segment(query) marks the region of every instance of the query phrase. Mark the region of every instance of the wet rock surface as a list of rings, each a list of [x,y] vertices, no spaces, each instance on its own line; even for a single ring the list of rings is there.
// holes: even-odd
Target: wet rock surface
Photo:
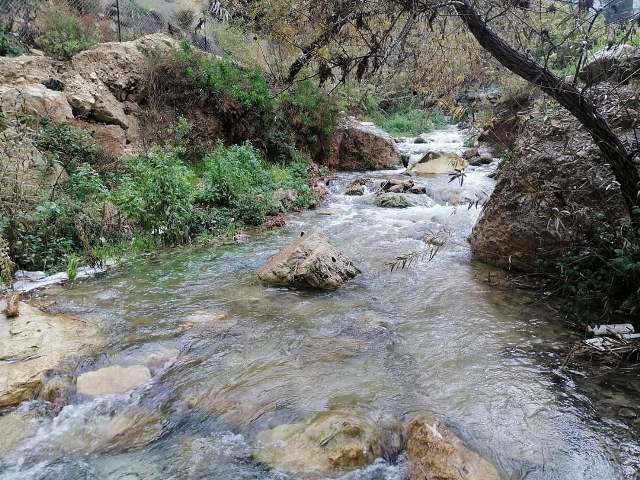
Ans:
[[[327,237],[317,232],[305,234],[268,260],[266,264],[258,270],[257,274],[259,279],[268,284],[276,286],[307,287],[325,290],[337,289],[360,273],[359,269],[338,250],[329,244]]]
[[[339,411],[326,411],[318,414],[311,419],[304,422],[281,425],[270,430],[260,432],[257,437],[257,451],[254,456],[256,460],[286,472],[306,472],[329,473],[351,469],[369,464],[382,455],[384,450],[382,428],[374,423],[349,412]]]
[[[475,452],[469,449],[439,420],[432,416],[421,416],[410,421],[406,427],[406,448],[409,465],[410,480],[499,480],[501,477],[494,466]]]
[[[104,344],[105,338],[98,328],[87,321],[83,321],[69,316],[47,314],[28,304],[21,302],[19,307],[20,315],[12,319],[0,319],[0,408],[18,405],[20,402],[34,398],[43,385],[47,373],[67,365],[72,365],[84,356],[89,356]],[[4,306],[4,299],[0,303],[0,311]]]
[[[428,152],[416,163],[407,168],[405,174],[410,175],[423,175],[446,174],[458,169],[464,169],[467,164],[466,160],[456,153],[450,152],[434,152]]]
[[[379,207],[386,208],[407,208],[412,206],[412,203],[403,195],[396,193],[388,192],[390,193],[383,193],[375,197],[375,205]]]
[[[148,381],[152,377],[148,367],[141,365],[122,367],[118,365],[114,365],[94,371],[84,373],[77,377],[77,389],[78,393],[92,397],[123,393],[127,392],[136,388]]]

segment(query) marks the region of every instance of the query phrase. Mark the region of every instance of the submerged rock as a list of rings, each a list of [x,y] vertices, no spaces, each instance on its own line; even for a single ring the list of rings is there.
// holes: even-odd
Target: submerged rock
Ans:
[[[345,195],[356,196],[360,196],[364,195],[367,185],[370,181],[369,179],[359,178],[350,183],[345,191]]]
[[[404,195],[390,192],[391,193],[385,193],[377,196],[375,200],[376,206],[384,208],[407,208],[413,205]]]
[[[431,416],[424,416],[413,419],[406,427],[406,450],[410,468],[410,480],[499,480],[500,477],[495,467],[481,456],[465,447],[462,442],[437,419]]]
[[[46,374],[61,367],[63,362],[68,363],[93,353],[105,343],[105,338],[98,328],[85,321],[81,321],[68,316],[47,314],[28,304],[20,302],[20,314],[17,318],[0,321],[0,386],[0,408],[17,405],[21,402],[33,398],[41,388]],[[4,299],[0,303],[0,311],[4,306]]]
[[[148,367],[142,365],[138,365],[127,367],[123,367],[118,365],[114,365],[94,371],[83,373],[77,379],[77,391],[81,394],[95,397],[100,396],[123,393],[132,390],[148,381],[151,377],[150,371]]]
[[[307,472],[328,473],[360,467],[371,463],[383,454],[384,446],[383,433],[381,427],[354,414],[340,411],[326,411],[305,422],[281,425],[275,428],[259,433],[257,437],[257,450],[254,456],[256,460],[284,471],[298,473]]]
[[[443,174],[449,173],[457,169],[464,169],[467,165],[466,160],[456,153],[446,152],[427,152],[418,162],[414,164],[405,171],[405,174],[412,175],[420,175]]]
[[[346,282],[359,274],[360,270],[338,250],[330,245],[326,236],[319,233],[312,233],[300,237],[277,254],[270,258],[265,265],[258,270],[257,274],[259,279],[268,284],[277,286],[304,287],[309,287],[326,290],[331,290],[339,288]]]
[[[341,170],[374,170],[392,168],[398,166],[401,162],[401,155],[394,142],[392,137],[383,131],[371,125],[362,123],[352,117],[345,117],[340,118],[331,142],[331,153],[327,161],[327,166]]]

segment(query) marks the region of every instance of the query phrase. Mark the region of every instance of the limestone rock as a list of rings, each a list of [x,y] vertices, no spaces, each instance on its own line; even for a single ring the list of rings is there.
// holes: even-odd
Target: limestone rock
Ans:
[[[93,78],[101,81],[119,101],[129,100],[135,102],[143,99],[144,80],[147,67],[146,56],[155,52],[164,52],[179,47],[178,41],[165,34],[153,34],[128,42],[112,42],[100,44],[93,48],[79,53],[72,58],[71,62],[74,70],[84,78]]]
[[[500,476],[494,466],[475,452],[467,448],[441,421],[431,416],[424,416],[413,419],[406,427],[406,450],[410,468],[409,476],[410,480],[499,480]]]
[[[94,141],[101,146],[105,154],[110,157],[115,158],[119,157],[127,153],[127,142],[128,132],[118,125],[112,125],[98,124],[77,120],[72,122],[77,126],[91,132]]]
[[[0,57],[0,84],[5,85],[25,85],[40,84],[51,78],[55,78],[63,66],[63,63],[47,57],[37,56],[28,56],[27,55],[14,57]]]
[[[281,425],[270,430],[260,432],[257,437],[257,451],[254,456],[258,461],[288,472],[301,473],[329,473],[337,471],[351,469],[369,464],[383,453],[383,436],[379,427],[351,413],[336,411],[326,411],[305,422]]]
[[[2,415],[0,415],[0,457],[7,457],[21,444],[28,438],[36,433],[40,424],[38,416],[35,412],[18,409]]]
[[[77,74],[72,74],[64,78],[65,88],[64,93],[73,110],[75,116],[90,119],[107,124],[118,125],[126,129],[128,126],[127,116],[124,111],[123,105],[118,101],[104,83],[98,79],[95,75],[91,75],[87,78],[81,76]]]
[[[268,260],[266,264],[258,270],[257,275],[265,283],[278,286],[309,287],[326,290],[331,290],[339,288],[346,282],[359,274],[360,270],[338,250],[329,244],[327,237],[319,233],[314,232],[300,237]]]
[[[391,193],[384,193],[376,197],[375,202],[376,206],[384,208],[407,208],[413,205],[405,196],[401,194]]]
[[[624,44],[620,44],[602,50],[594,54],[591,60],[586,63],[581,70],[579,75],[582,80],[590,84],[596,83],[607,80],[618,82],[625,82],[632,78],[636,78],[640,77],[640,48]]]
[[[362,123],[352,117],[342,117],[338,121],[331,143],[331,154],[327,162],[327,166],[341,170],[357,171],[385,169],[397,167],[401,162],[401,155],[394,142],[392,137],[383,131],[371,125]]]
[[[77,377],[77,391],[81,394],[95,397],[100,396],[123,393],[132,390],[148,381],[151,377],[150,371],[148,367],[142,365],[138,365],[127,367],[122,367],[118,365],[114,365],[94,371],[84,373]]]
[[[450,173],[456,169],[464,169],[467,165],[467,161],[458,154],[447,152],[427,152],[418,162],[408,168],[405,173],[412,176],[417,175],[445,174]]]
[[[551,121],[540,113],[527,118],[513,148],[517,153],[499,167],[495,189],[483,208],[480,218],[474,227],[470,239],[472,251],[477,259],[501,267],[525,272],[540,271],[542,259],[549,265],[586,239],[608,219],[612,223],[628,215],[612,173],[590,136],[579,128],[578,122],[561,112]]]
[[[0,110],[6,114],[32,115],[44,118],[50,118],[58,122],[64,122],[73,118],[72,110],[63,93],[47,89],[43,84],[27,84],[23,85],[0,85]]]
[[[64,364],[77,361],[81,356],[90,355],[106,341],[99,329],[89,323],[65,316],[47,314],[28,304],[20,302],[20,316],[14,319],[0,321],[0,408],[14,406],[25,400],[32,399],[41,388],[46,373],[59,368]],[[2,299],[0,307],[5,307]]]

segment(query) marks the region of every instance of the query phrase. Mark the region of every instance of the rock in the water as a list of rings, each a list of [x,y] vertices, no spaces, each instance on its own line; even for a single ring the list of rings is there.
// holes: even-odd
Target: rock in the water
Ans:
[[[118,365],[114,365],[94,371],[81,374],[77,379],[77,391],[81,394],[95,397],[113,394],[125,393],[143,384],[151,378],[149,367],[138,365],[127,367],[122,367]]]
[[[302,473],[319,473],[329,474],[336,471],[351,469],[369,464],[383,453],[383,433],[378,425],[373,424],[351,413],[336,411],[321,412],[310,420],[305,422],[284,425],[259,433],[257,437],[257,450],[255,454],[256,460],[287,472]]]
[[[404,195],[395,193],[384,193],[376,197],[375,202],[376,206],[386,208],[407,208],[413,205]]]
[[[360,270],[338,250],[329,244],[328,239],[322,234],[316,232],[303,235],[268,260],[266,264],[258,270],[257,275],[265,283],[277,286],[308,287],[326,290],[331,290],[339,288],[346,282],[359,274]]]
[[[449,173],[457,169],[462,169],[466,167],[467,163],[460,155],[454,153],[444,152],[427,152],[419,161],[407,169],[405,173],[411,175],[420,175],[443,174]]]
[[[476,453],[464,446],[462,442],[437,419],[431,416],[423,416],[412,420],[408,425],[406,431],[406,450],[410,468],[410,480],[499,480],[500,476],[493,465]]]
[[[366,187],[370,180],[366,178],[359,178],[350,183],[345,192],[345,195],[357,196],[361,196],[365,193]]]
[[[408,191],[413,194],[426,194],[427,192],[426,187],[417,185],[413,185]]]
[[[580,129],[577,121],[562,112],[550,120],[546,114],[536,113],[523,120],[523,128],[514,145],[515,156],[499,167],[495,189],[483,208],[480,218],[474,227],[470,239],[472,251],[479,260],[501,267],[526,272],[540,271],[545,265],[554,268],[553,262],[592,237],[594,231],[601,231],[608,221],[613,229],[615,221],[628,215],[618,186],[611,171],[590,136]],[[625,110],[616,106],[609,94],[611,105],[607,110],[614,111]],[[626,87],[620,87],[619,94],[623,94]]]
[[[329,167],[341,170],[357,171],[385,169],[398,166],[401,162],[401,155],[391,136],[374,126],[362,123],[352,117],[344,117],[339,120],[331,142],[331,153],[326,163]]]
[[[619,44],[602,50],[594,54],[592,59],[586,63],[581,70],[579,75],[582,80],[590,84],[601,82],[607,80],[619,82],[621,81],[626,82],[632,78],[636,78],[640,77],[640,48],[624,44]]]
[[[13,319],[0,321],[0,358],[4,361],[0,362],[0,408],[18,405],[20,402],[34,398],[37,392],[41,389],[46,373],[57,369],[62,362],[66,363],[81,356],[90,355],[104,344],[105,340],[99,329],[88,322],[61,315],[49,315],[25,303],[20,302],[20,316]],[[0,305],[1,310],[5,305]]]

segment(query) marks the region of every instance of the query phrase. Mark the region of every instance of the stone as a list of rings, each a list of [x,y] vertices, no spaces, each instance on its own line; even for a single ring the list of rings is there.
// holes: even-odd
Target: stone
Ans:
[[[424,139],[425,138],[419,136],[415,138],[413,143],[416,144],[424,144],[428,142]]]
[[[257,446],[254,458],[258,461],[287,472],[329,474],[359,467],[370,464],[383,453],[383,435],[379,426],[351,413],[334,410],[320,413],[305,422],[281,425],[270,430],[260,432],[257,436]]]
[[[640,77],[640,48],[624,44],[619,44],[596,52],[586,64],[582,68],[579,75],[580,79],[589,84],[592,84],[604,81],[612,81],[625,83],[632,78],[636,78]]]
[[[94,371],[84,373],[77,377],[77,391],[81,394],[94,397],[124,393],[134,389],[145,383],[152,377],[148,367],[141,365],[136,365],[128,367],[123,367],[118,365],[114,365]]]
[[[467,165],[466,160],[456,153],[446,152],[427,152],[420,160],[405,171],[405,174],[412,175],[421,175],[444,174],[450,173],[456,169],[464,169]]]
[[[562,128],[553,127],[543,113],[536,113],[525,119],[513,150],[519,153],[499,167],[495,189],[485,204],[470,237],[471,249],[476,259],[509,270],[525,272],[541,272],[545,265],[552,266],[556,260],[569,253],[575,246],[589,242],[593,231],[601,231],[604,222],[611,221],[610,228],[614,228],[615,221],[628,216],[620,190],[611,171],[589,134],[580,129],[578,122],[565,114]],[[620,110],[612,106],[606,110]]]
[[[60,368],[64,365],[73,366],[84,357],[94,354],[105,342],[105,337],[99,329],[86,320],[81,321],[69,316],[47,314],[24,302],[20,302],[20,316],[7,321],[0,321],[0,408],[15,406],[23,401],[33,399],[42,387],[47,373]],[[4,299],[0,303],[0,309],[4,308]]]
[[[379,207],[388,208],[407,208],[412,206],[412,204],[405,196],[401,194],[391,193],[383,193],[385,194],[378,195],[375,200],[375,205]]]
[[[319,233],[315,232],[308,234],[304,234],[268,260],[266,264],[258,270],[257,275],[259,279],[268,284],[276,286],[303,287],[309,287],[324,290],[334,290],[359,274],[360,270],[338,250],[329,243],[327,237]]]
[[[347,189],[345,192],[345,195],[356,196],[360,196],[364,195],[365,191],[365,187],[366,188],[364,184],[351,184]]]
[[[100,44],[91,49],[76,54],[71,61],[73,69],[86,79],[91,79],[102,82],[119,102],[127,101],[140,102],[144,97],[144,89],[147,66],[147,57],[155,52],[162,53],[170,50],[179,48],[179,42],[168,35],[160,33],[146,36],[136,40],[127,42],[110,42]]]
[[[0,415],[0,457],[7,458],[18,447],[26,440],[37,432],[40,423],[37,415],[35,412],[19,409]]]
[[[473,451],[467,448],[458,437],[453,434],[440,420],[432,416],[421,416],[410,421],[406,427],[406,452],[409,465],[409,480],[499,480],[500,476],[496,468],[489,462]]]
[[[428,192],[427,191],[426,187],[417,185],[413,185],[408,191],[413,194],[425,194]]]
[[[91,77],[87,78],[75,73],[64,78],[65,88],[64,94],[68,102],[71,106],[73,110],[74,116],[86,119],[90,119],[107,124],[118,125],[124,128],[128,128],[128,121],[123,106],[115,97],[102,81],[96,78]]]
[[[40,84],[53,77],[57,77],[59,70],[63,67],[63,63],[47,57],[28,55],[23,55],[15,57],[0,57],[0,85],[17,85]]]
[[[325,164],[329,167],[340,170],[355,171],[375,170],[393,168],[399,166],[401,162],[401,155],[391,136],[374,126],[362,123],[352,117],[342,116],[338,120],[331,142],[330,154]]]
[[[469,160],[477,156],[478,156],[478,148],[469,148],[462,153],[462,158],[466,160]]]
[[[36,84],[14,85],[0,85],[0,110],[6,114],[11,115],[31,115],[43,118],[50,118],[57,122],[64,122],[73,118],[73,112],[63,93],[48,89],[40,83]]]
[[[127,133],[120,125],[109,125],[97,123],[92,123],[75,119],[73,124],[79,127],[90,131],[94,141],[102,147],[104,153],[111,158],[118,158],[127,153]]]

